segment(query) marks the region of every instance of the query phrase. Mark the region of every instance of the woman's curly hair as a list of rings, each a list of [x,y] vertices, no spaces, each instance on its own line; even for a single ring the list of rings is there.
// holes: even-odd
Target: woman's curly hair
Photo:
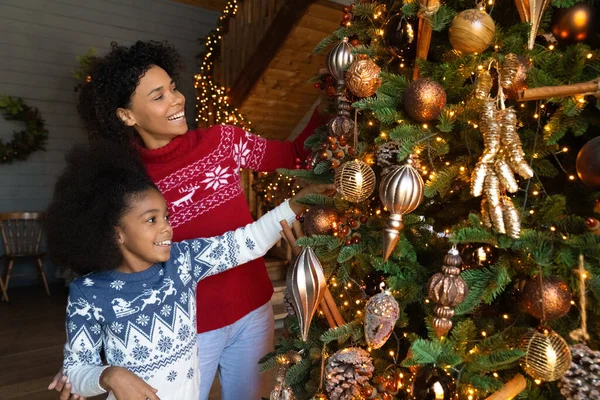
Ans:
[[[153,41],[139,41],[130,47],[119,46],[115,41],[111,43],[112,50],[105,57],[95,57],[91,59],[88,72],[89,82],[85,83],[80,90],[78,102],[78,112],[85,128],[91,138],[102,138],[121,143],[129,143],[131,138],[136,134],[135,128],[127,126],[117,117],[116,112],[117,108],[129,108],[131,98],[144,74],[153,66],[158,66],[162,68],[176,81],[181,67],[181,59],[175,48],[166,43]]]
[[[138,196],[148,189],[156,187],[146,172],[142,163],[130,148],[110,142],[96,140],[87,144],[76,146],[66,156],[66,166],[56,183],[53,198],[48,208],[45,222],[48,250],[52,260],[59,268],[68,267],[80,274],[117,268],[122,262],[122,254],[118,244],[116,229],[120,222],[121,218]]]

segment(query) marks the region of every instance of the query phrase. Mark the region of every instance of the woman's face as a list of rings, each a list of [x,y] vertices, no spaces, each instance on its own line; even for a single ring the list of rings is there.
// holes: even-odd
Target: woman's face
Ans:
[[[131,97],[130,107],[117,109],[117,115],[127,126],[134,126],[147,148],[154,149],[162,147],[169,143],[174,137],[185,134],[188,128],[185,116],[185,97],[177,89],[172,79],[165,70],[157,66],[152,66],[140,79],[137,87]]]

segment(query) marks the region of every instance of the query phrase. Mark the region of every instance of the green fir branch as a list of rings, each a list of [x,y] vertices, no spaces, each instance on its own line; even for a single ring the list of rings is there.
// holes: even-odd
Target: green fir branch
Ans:
[[[412,343],[409,352],[410,356],[402,362],[402,366],[409,367],[427,364],[435,364],[442,353],[443,349],[441,343],[438,341],[434,341],[422,339],[418,339]]]
[[[361,321],[355,320],[335,328],[331,328],[325,332],[321,335],[320,340],[325,343],[330,343],[336,341],[340,344],[345,343],[348,339],[352,338],[357,341],[363,334],[363,326]]]
[[[339,253],[339,254],[337,259],[338,263],[344,263],[350,260],[365,250],[365,246],[358,244],[354,244],[347,246],[343,247]]]
[[[316,194],[312,193],[304,196],[296,200],[296,202],[307,205],[311,206],[315,206],[328,207],[332,208],[336,205],[333,199],[327,196],[320,194]]]
[[[305,358],[297,364],[291,366],[287,372],[286,377],[286,383],[291,386],[294,385],[298,385],[304,382],[307,378],[310,369],[313,361],[309,358]]]

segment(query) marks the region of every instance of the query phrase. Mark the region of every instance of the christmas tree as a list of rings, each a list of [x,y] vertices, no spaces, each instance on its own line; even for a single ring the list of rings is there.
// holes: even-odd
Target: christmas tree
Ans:
[[[312,82],[332,95],[332,120],[304,143],[314,150],[303,168],[279,172],[300,181],[335,182],[340,193],[335,197],[311,196],[304,199],[308,210],[302,219],[304,236],[287,228],[286,237],[298,246],[299,256],[288,277],[288,333],[263,361],[264,369],[279,367],[278,383],[270,398],[367,399],[561,399],[600,398],[595,382],[600,314],[600,204],[600,154],[598,86],[600,56],[593,4],[562,0],[525,0],[472,3],[457,0],[361,1],[342,9],[340,28],[321,41],[314,52],[328,52],[327,71]]]

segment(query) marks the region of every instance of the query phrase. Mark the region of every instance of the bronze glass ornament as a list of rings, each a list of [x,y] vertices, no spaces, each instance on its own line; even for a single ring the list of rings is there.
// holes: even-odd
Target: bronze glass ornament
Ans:
[[[440,368],[437,368],[431,365],[424,365],[419,367],[413,382],[411,391],[414,399],[423,400],[451,400],[455,398],[456,386],[453,378],[449,374],[449,373]]]
[[[576,167],[577,173],[582,182],[587,185],[594,188],[600,188],[600,136],[590,140],[582,147],[577,156],[576,163]]]
[[[374,189],[376,179],[375,174],[369,165],[362,161],[358,160],[353,160],[345,163],[336,169],[334,181],[336,187],[339,193],[347,200],[351,202],[360,202],[366,200],[372,193]]]
[[[383,346],[390,336],[392,332],[399,315],[399,305],[390,292],[384,291],[371,297],[368,301],[365,308],[365,321],[364,325],[365,337],[368,345],[372,348],[377,349]]]
[[[394,56],[407,61],[411,61],[415,58],[417,40],[418,26],[418,19],[405,16],[401,11],[388,20],[384,28],[383,35],[383,40],[388,49]]]
[[[335,79],[338,85],[344,85],[344,75],[346,67],[352,63],[354,57],[352,53],[353,46],[348,42],[348,38],[345,38],[337,43],[330,51],[327,56],[326,64],[330,73]]]
[[[430,279],[427,285],[429,298],[437,305],[434,308],[435,317],[433,323],[435,332],[438,337],[446,336],[453,324],[451,319],[454,315],[454,308],[464,301],[468,293],[468,288],[466,283],[460,275],[461,270],[462,260],[457,249],[452,247],[444,257],[444,264],[441,272],[434,274]]]
[[[330,135],[336,137],[349,136],[353,131],[354,126],[354,122],[349,117],[342,115],[338,115],[330,120],[328,124],[328,128]]]
[[[521,300],[520,305],[521,311],[533,316],[538,319],[548,321],[552,321],[560,318],[566,315],[571,308],[572,294],[566,282],[558,276],[543,277],[541,284],[538,276],[527,280],[521,292]]]
[[[297,257],[292,268],[288,272],[286,281],[286,285],[289,289],[300,328],[302,340],[307,341],[310,325],[315,312],[324,295],[326,287],[326,282],[320,262],[313,250],[309,247],[304,247]]]
[[[484,243],[469,243],[458,245],[458,249],[463,262],[463,266],[470,269],[481,269],[495,264],[499,256],[499,249],[492,245]]]
[[[424,182],[417,170],[412,165],[412,160],[408,160],[406,164],[401,166],[392,167],[389,173],[384,176],[379,186],[379,196],[381,201],[390,213],[389,217],[386,223],[386,228],[383,233],[383,257],[386,261],[392,253],[400,237],[400,231],[404,226],[402,220],[402,216],[413,211],[419,206],[423,199]]]
[[[305,213],[303,225],[304,231],[307,236],[318,235],[331,235],[333,231],[333,227],[338,219],[338,215],[335,209],[321,206],[313,206]]]
[[[422,122],[426,122],[435,119],[439,116],[446,104],[446,94],[444,88],[437,82],[430,79],[422,78],[411,82],[406,89],[403,98],[403,106],[406,113],[414,120]]]
[[[449,39],[451,44],[454,49],[462,53],[468,54],[473,53],[482,53],[491,45],[495,35],[495,24],[491,17],[484,11],[477,9],[468,9],[456,15],[451,24],[449,30]]]
[[[381,69],[375,62],[365,55],[359,55],[353,62],[347,70],[345,75],[347,88],[357,97],[370,97],[374,95],[377,89],[382,83],[380,76]]]
[[[521,348],[525,353],[521,361],[521,365],[524,371],[530,376],[535,379],[547,382],[558,380],[564,375],[571,365],[571,355],[569,347],[563,338],[549,328],[541,327],[537,329],[532,329],[526,334],[521,343]]]

